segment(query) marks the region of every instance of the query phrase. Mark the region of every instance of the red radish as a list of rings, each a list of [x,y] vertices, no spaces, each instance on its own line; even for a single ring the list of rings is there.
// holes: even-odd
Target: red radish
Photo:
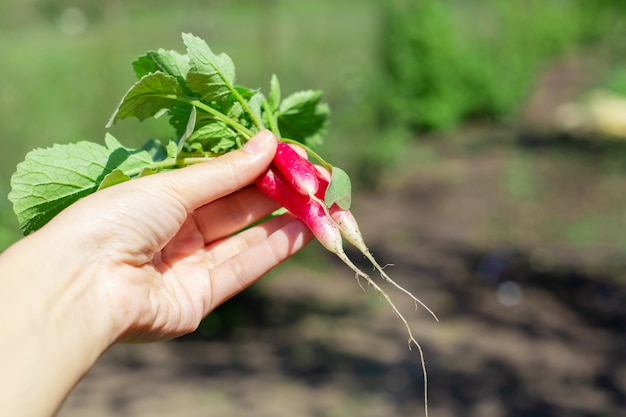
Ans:
[[[322,205],[308,196],[300,193],[293,188],[285,177],[276,167],[271,165],[267,172],[256,180],[256,185],[261,191],[284,207],[306,224],[321,244],[328,250],[334,253],[343,253],[341,232],[338,227],[326,212]]]
[[[298,171],[303,165],[293,166],[291,170],[284,173],[273,164],[269,167],[268,171],[256,180],[256,185],[261,191],[284,207],[306,224],[320,243],[328,250],[336,255],[357,274],[357,278],[362,277],[386,300],[397,316],[404,324],[409,336],[409,348],[412,341],[417,347],[420,355],[422,370],[424,378],[424,392],[426,416],[428,416],[427,405],[427,376],[423,352],[420,345],[413,336],[410,326],[404,317],[399,311],[386,292],[375,283],[367,274],[362,271],[348,258],[343,248],[342,235],[348,240],[348,236],[363,248],[354,245],[370,259],[385,279],[409,295],[417,302],[423,305],[430,313],[435,314],[410,293],[390,279],[376,262],[365,246],[357,225],[356,221],[349,211],[342,210],[336,205],[329,211],[322,201],[328,182],[317,170],[312,164],[320,185],[316,196],[305,195],[291,185],[302,174]],[[349,231],[342,233],[341,227]],[[337,220],[330,216],[333,212]]]
[[[314,196],[318,193],[319,184],[317,176],[317,171],[313,164],[296,152],[291,146],[284,142],[279,142],[276,153],[273,160],[273,164],[283,173],[293,188],[300,193],[309,196]]]
[[[352,263],[344,252],[341,232],[336,222],[332,219],[324,205],[317,199],[301,194],[290,186],[290,182],[275,166],[271,165],[266,173],[256,180],[257,187],[265,194],[277,202],[305,223],[317,239],[326,249],[335,254],[359,276],[363,278],[379,292],[389,303],[394,311],[405,324],[410,336],[410,340],[417,344],[413,338],[407,322],[391,301],[388,295],[365,273]]]

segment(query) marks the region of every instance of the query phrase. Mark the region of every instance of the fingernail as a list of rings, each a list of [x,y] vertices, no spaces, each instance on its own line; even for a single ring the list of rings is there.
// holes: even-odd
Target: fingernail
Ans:
[[[271,140],[275,140],[273,133],[268,130],[261,130],[255,135],[246,142],[242,148],[246,153],[253,154],[259,153],[263,151],[269,145]]]

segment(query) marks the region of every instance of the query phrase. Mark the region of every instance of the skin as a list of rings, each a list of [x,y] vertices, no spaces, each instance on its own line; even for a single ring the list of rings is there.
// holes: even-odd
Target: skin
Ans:
[[[0,255],[0,316],[2,320],[2,337],[0,341],[0,385],[10,388],[0,390],[0,415],[23,416],[46,416],[54,414],[72,389],[107,348],[119,342],[150,342],[174,338],[195,330],[201,319],[221,303],[250,285],[271,269],[299,250],[313,238],[300,221],[287,213],[239,232],[279,207],[251,184],[268,168],[276,149],[277,140],[269,131],[262,131],[249,141],[244,148],[208,162],[119,184],[88,196],[66,209],[40,230],[17,242]]]

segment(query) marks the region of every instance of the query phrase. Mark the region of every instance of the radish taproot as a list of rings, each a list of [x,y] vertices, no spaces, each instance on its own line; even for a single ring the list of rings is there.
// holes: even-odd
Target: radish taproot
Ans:
[[[355,272],[358,282],[361,277],[385,299],[399,319],[403,322],[408,334],[409,350],[412,342],[416,346],[419,352],[424,380],[425,415],[428,416],[427,375],[423,350],[415,338],[407,321],[388,295],[373,279],[354,264],[346,254],[343,245],[343,238],[355,246],[374,266],[385,280],[409,296],[417,303],[421,305],[438,321],[434,312],[407,290],[392,280],[374,258],[365,243],[356,220],[350,211],[340,208],[336,203],[327,208],[324,202],[324,197],[330,181],[307,159],[303,158],[294,149],[283,151],[289,146],[279,141],[279,147],[283,152],[277,152],[268,170],[256,180],[257,187],[264,193],[301,220],[310,230],[323,247],[330,251]],[[309,179],[312,171],[317,179],[317,189],[313,195]],[[298,184],[301,178],[307,185]],[[294,163],[289,166],[289,161]]]

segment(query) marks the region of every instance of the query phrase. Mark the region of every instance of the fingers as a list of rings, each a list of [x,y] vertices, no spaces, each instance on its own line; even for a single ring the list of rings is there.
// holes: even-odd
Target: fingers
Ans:
[[[268,215],[280,207],[274,200],[273,200],[263,194],[256,187],[251,186],[213,202],[198,209],[192,214],[194,218],[195,223],[203,237],[205,245],[232,234],[244,228]]]
[[[277,139],[270,131],[262,130],[249,140],[243,148],[226,154],[207,162],[161,174],[156,184],[164,194],[173,196],[190,212],[207,203],[238,190],[251,183],[267,169],[276,151]],[[146,177],[147,181],[151,177]]]
[[[240,253],[244,252],[262,242],[274,233],[295,219],[290,215],[282,215],[270,219],[234,235],[215,241],[205,247],[205,260],[207,268],[212,269]]]
[[[213,245],[207,254],[209,263],[215,265],[212,274],[212,291],[209,311],[239,292],[246,288],[270,270],[304,247],[313,237],[311,233],[303,223],[289,214],[285,214]]]

